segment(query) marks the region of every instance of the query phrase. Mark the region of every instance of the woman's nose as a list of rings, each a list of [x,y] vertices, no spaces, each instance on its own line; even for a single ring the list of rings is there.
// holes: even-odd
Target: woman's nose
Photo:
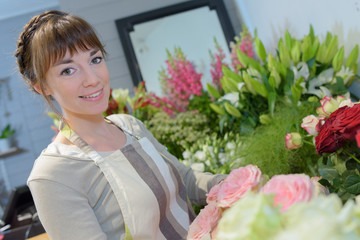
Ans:
[[[89,66],[83,69],[84,76],[83,77],[83,85],[86,86],[97,85],[99,82],[99,78],[95,70]]]

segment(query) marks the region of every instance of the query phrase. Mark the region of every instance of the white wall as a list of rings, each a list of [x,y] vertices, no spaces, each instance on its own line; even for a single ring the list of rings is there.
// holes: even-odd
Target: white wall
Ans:
[[[238,9],[242,19],[252,33],[257,29],[258,35],[263,42],[267,50],[273,51],[280,37],[283,37],[286,29],[293,37],[301,38],[308,33],[310,24],[312,24],[315,34],[319,36],[322,41],[325,37],[327,32],[337,35],[339,40],[339,46],[345,46],[345,56],[347,56],[355,45],[360,43],[360,1],[358,0],[270,0],[236,0]],[[359,83],[355,83],[350,89],[359,95],[360,91]]]

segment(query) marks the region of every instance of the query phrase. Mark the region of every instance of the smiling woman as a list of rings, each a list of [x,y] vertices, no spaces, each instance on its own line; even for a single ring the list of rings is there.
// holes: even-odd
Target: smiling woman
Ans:
[[[159,143],[140,121],[129,115],[112,115],[105,119],[102,112],[107,108],[110,93],[108,69],[104,60],[105,50],[90,25],[81,18],[60,11],[49,11],[32,18],[19,37],[16,54],[19,70],[32,90],[44,96],[49,105],[54,98],[60,106],[59,114],[61,121],[60,132],[36,160],[28,181],[29,186],[41,221],[50,239],[59,240],[85,239],[89,240],[114,239],[186,239],[188,228],[194,216],[190,203],[205,204],[206,194],[212,186],[224,179],[224,175],[213,175],[194,171],[181,163]]]

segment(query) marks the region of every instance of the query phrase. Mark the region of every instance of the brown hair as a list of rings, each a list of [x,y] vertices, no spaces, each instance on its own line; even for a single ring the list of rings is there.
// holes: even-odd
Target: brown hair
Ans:
[[[80,50],[89,50],[89,48],[98,48],[105,56],[106,52],[103,46],[91,25],[81,18],[60,11],[52,10],[33,17],[25,26],[17,42],[17,49],[15,53],[19,70],[31,90],[36,92],[33,85],[39,84],[41,92],[51,108],[57,113],[58,112],[51,102],[50,96],[44,94],[46,85],[45,78],[47,72],[51,66],[64,57],[68,49],[71,55]]]

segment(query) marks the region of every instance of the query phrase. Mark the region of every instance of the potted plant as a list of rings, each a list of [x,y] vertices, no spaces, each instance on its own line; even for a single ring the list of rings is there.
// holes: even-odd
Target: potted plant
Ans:
[[[7,124],[5,128],[3,128],[0,134],[0,152],[4,152],[10,149],[11,148],[11,144],[10,137],[15,133],[15,129],[11,129],[11,128],[10,124]]]

